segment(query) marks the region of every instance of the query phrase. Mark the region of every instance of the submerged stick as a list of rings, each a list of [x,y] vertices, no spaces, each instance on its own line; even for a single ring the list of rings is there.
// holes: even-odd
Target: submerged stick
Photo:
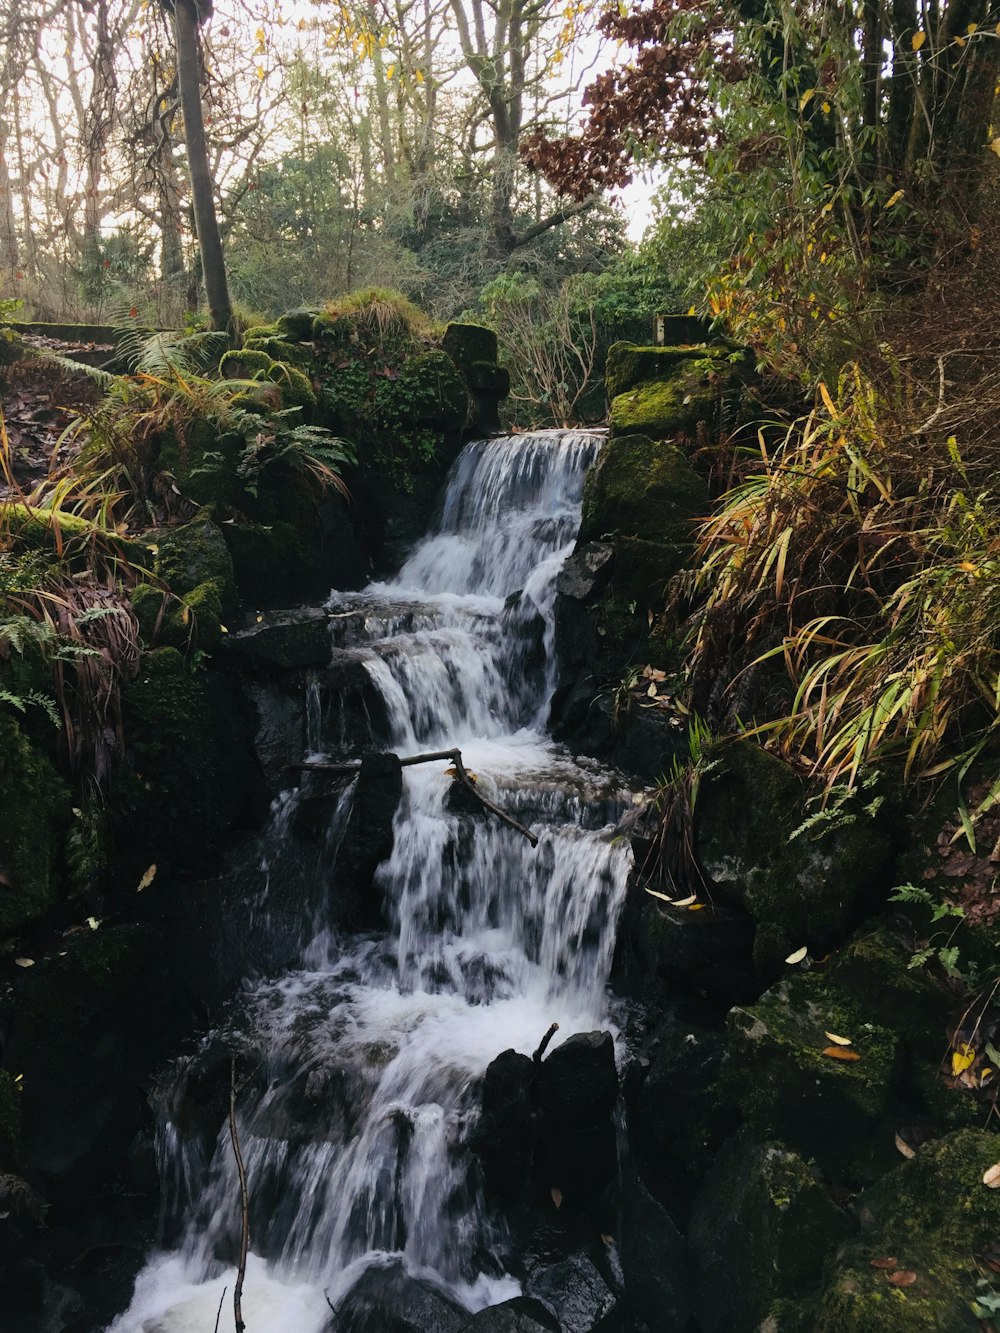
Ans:
[[[400,768],[447,759],[453,763],[455,770],[455,780],[461,782],[485,808],[506,824],[527,838],[533,847],[538,846],[538,837],[479,791],[478,787],[465,769],[460,748],[423,753],[399,759]],[[323,761],[305,761],[295,766],[304,771],[317,771],[343,775],[360,771],[361,761],[351,761],[347,763],[330,763]]]
[[[245,1325],[242,1318],[241,1299],[247,1261],[249,1232],[249,1207],[246,1172],[239,1141],[236,1116],[235,1057],[231,1062],[230,1114],[229,1119],[230,1135],[239,1176],[241,1203],[241,1240],[240,1255],[236,1283],[234,1289],[234,1313],[236,1333],[244,1333]]]

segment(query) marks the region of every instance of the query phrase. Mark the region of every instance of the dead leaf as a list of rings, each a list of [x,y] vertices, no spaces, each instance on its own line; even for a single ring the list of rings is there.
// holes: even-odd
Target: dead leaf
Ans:
[[[807,956],[808,950],[807,946],[803,946],[796,950],[785,959],[785,964],[794,965],[800,962]]]
[[[895,1270],[898,1266],[898,1258],[894,1256],[890,1257],[873,1258],[870,1262],[872,1267],[881,1270]]]
[[[657,686],[655,681],[651,681],[646,691],[647,696],[655,698],[657,695]]]
[[[915,1150],[897,1133],[894,1137],[895,1146],[900,1153],[904,1158],[911,1159],[916,1155]]]
[[[153,882],[157,872],[157,864],[153,862],[144,873],[137,887],[137,892],[144,890]]]
[[[829,1031],[825,1031],[824,1034],[828,1040],[834,1044],[842,1046],[850,1046],[853,1044],[851,1039],[838,1035]]]
[[[951,1057],[951,1071],[953,1076],[957,1077],[974,1063],[976,1058],[976,1050],[967,1043],[960,1043],[953,1051]]]
[[[611,1235],[607,1233],[601,1233],[601,1239],[604,1244],[609,1247],[613,1246],[615,1243],[615,1238]]]
[[[560,1208],[563,1200],[562,1192],[558,1187],[553,1186],[550,1191],[551,1197],[556,1208]]]
[[[992,1189],[1000,1188],[1000,1162],[990,1167],[983,1175],[983,1184]]]
[[[824,1049],[822,1053],[826,1056],[835,1059],[843,1061],[856,1061],[860,1060],[860,1056],[854,1049],[837,1046],[831,1046]]]
[[[30,958],[22,957],[20,958],[15,958],[14,961],[17,966],[24,968],[33,967],[36,961]]]
[[[911,1270],[897,1270],[888,1274],[887,1279],[890,1285],[899,1288],[905,1288],[913,1286],[917,1280],[917,1273]]]

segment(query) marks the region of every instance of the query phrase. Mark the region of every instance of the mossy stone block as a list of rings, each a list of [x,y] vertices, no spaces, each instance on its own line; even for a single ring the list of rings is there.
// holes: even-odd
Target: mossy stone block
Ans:
[[[70,792],[48,758],[31,742],[8,712],[0,712],[0,899],[0,934],[10,933],[46,915],[58,897],[55,874],[62,834],[70,814]]]
[[[308,373],[315,369],[316,359],[312,349],[299,343],[293,343],[279,337],[269,337],[253,336],[248,334],[244,342],[244,350],[263,352],[274,360],[294,367]]]
[[[850,820],[800,831],[813,809],[807,803],[811,791],[784,761],[746,741],[725,748],[722,767],[706,777],[701,787],[695,817],[699,861],[710,885],[763,922],[779,925],[798,943],[826,947],[848,928],[859,902],[877,890],[892,852],[891,838],[881,811],[872,816],[860,808]]]
[[[205,510],[189,523],[171,528],[152,531],[146,537],[147,544],[154,558],[154,571],[176,595],[182,596],[209,582],[214,582],[227,608],[236,602],[236,590],[233,563],[221,528],[212,519],[210,510]]]
[[[815,1171],[797,1154],[777,1142],[758,1142],[743,1132],[724,1143],[694,1203],[688,1238],[697,1268],[694,1309],[704,1333],[754,1333],[774,1300],[817,1285],[827,1255],[851,1235],[855,1228],[847,1214],[835,1204]]]
[[[313,335],[313,328],[316,318],[322,313],[320,307],[301,307],[287,312],[280,316],[276,322],[276,329],[280,337],[295,342],[302,342],[310,340]]]
[[[444,350],[455,364],[466,374],[477,364],[486,363],[495,365],[498,354],[498,341],[496,333],[491,329],[473,323],[451,323],[446,327],[442,344]]]
[[[470,389],[475,393],[501,398],[508,396],[510,391],[510,373],[508,369],[492,362],[481,361],[473,363],[464,370],[465,379]]]
[[[733,1094],[749,1124],[764,1137],[774,1136],[822,1161],[842,1165],[864,1156],[865,1147],[886,1110],[900,1071],[900,1046],[896,1033],[876,1023],[855,1003],[814,973],[799,973],[771,988],[754,1005],[733,1007],[728,1018],[730,1066]],[[832,1057],[827,1050],[842,1049],[825,1036],[827,1031],[849,1038],[852,1043],[847,1058]]]
[[[692,520],[707,507],[707,491],[704,483],[691,466],[682,450],[671,443],[638,434],[623,438],[609,439],[603,446],[595,468],[591,469],[586,479],[579,537],[581,543],[619,534],[654,543],[689,543],[693,535]]]
[[[720,386],[717,373],[711,364],[701,360],[685,360],[677,366],[669,379],[644,381],[612,399],[610,415],[610,433],[612,437],[643,435],[660,440],[679,438],[694,439],[701,423],[711,430],[715,425],[719,410]]]
[[[605,367],[605,382],[608,399],[612,400],[643,382],[672,377],[678,366],[690,361],[704,360],[709,350],[700,338],[694,346],[642,346],[624,341],[613,343],[608,351]]]

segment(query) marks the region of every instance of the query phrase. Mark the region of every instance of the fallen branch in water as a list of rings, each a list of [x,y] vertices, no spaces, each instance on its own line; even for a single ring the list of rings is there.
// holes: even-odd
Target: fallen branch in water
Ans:
[[[239,1177],[241,1200],[241,1240],[240,1255],[236,1283],[234,1289],[234,1313],[236,1333],[243,1333],[246,1327],[242,1319],[241,1299],[247,1261],[249,1230],[249,1205],[246,1172],[239,1141],[236,1119],[235,1057],[231,1062],[230,1114],[229,1119],[230,1135]]]
[[[404,757],[399,760],[401,768],[431,762],[445,760],[451,761],[455,769],[454,780],[462,783],[484,807],[506,824],[527,838],[533,847],[538,846],[538,837],[529,829],[517,821],[505,811],[480,792],[476,783],[469,775],[463,763],[460,749],[449,749]],[[351,761],[347,763],[330,763],[323,761],[306,761],[295,766],[304,771],[316,771],[342,775],[356,774],[360,769],[362,761]]]

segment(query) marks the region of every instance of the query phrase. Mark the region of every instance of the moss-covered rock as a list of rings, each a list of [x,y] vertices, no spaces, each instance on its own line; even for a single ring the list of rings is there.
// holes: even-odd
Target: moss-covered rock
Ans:
[[[44,507],[29,506],[18,502],[7,502],[4,507],[5,527],[23,550],[60,551],[60,560],[74,566],[96,543],[111,555],[141,566],[146,555],[142,545],[76,515]]]
[[[143,654],[137,679],[128,685],[124,700],[126,736],[129,740],[129,771],[121,775],[112,796],[114,831],[128,873],[141,872],[152,862],[190,872],[202,871],[232,826],[255,810],[259,779],[252,746],[253,720],[230,683],[207,671],[192,671],[176,648],[164,647]]]
[[[694,438],[701,423],[711,431],[718,428],[720,394],[719,371],[714,362],[702,360],[682,360],[669,379],[644,381],[612,400],[610,415],[610,432],[612,436],[645,435],[655,439]]]
[[[818,1175],[799,1156],[777,1143],[760,1143],[744,1133],[729,1140],[719,1152],[694,1205],[688,1238],[697,1268],[694,1309],[704,1333],[754,1333],[773,1300],[818,1285],[827,1254],[854,1231],[849,1217],[834,1203]]]
[[[244,341],[244,351],[258,351],[270,356],[273,360],[296,368],[310,374],[315,369],[316,361],[314,353],[310,347],[288,341],[282,338],[273,336],[255,336],[248,334]]]
[[[658,544],[691,543],[693,518],[704,512],[707,501],[707,489],[678,446],[639,434],[610,440],[603,446],[596,465],[588,474],[585,485],[579,540],[585,542],[619,534]]]
[[[704,360],[709,350],[700,338],[695,346],[641,346],[627,342],[615,342],[608,350],[605,368],[605,382],[608,399],[612,400],[643,382],[670,378],[679,366],[691,361]]]
[[[276,322],[275,328],[279,336],[294,342],[300,342],[307,341],[312,337],[314,320],[322,313],[320,307],[300,307],[281,315]]]
[[[154,571],[178,596],[190,593],[207,582],[215,582],[228,610],[236,603],[236,587],[232,559],[221,528],[213,521],[210,510],[205,510],[190,522],[176,527],[156,530],[146,535],[147,546],[154,558]]]
[[[7,326],[0,326],[0,367],[12,364],[23,359],[29,354],[27,346],[16,330]]]
[[[892,849],[884,808],[873,811],[858,797],[856,810],[844,811],[844,819],[819,820],[803,828],[814,809],[808,805],[809,789],[785,762],[749,742],[727,748],[722,768],[708,776],[701,786],[696,814],[697,855],[704,873],[715,890],[744,907],[758,921],[781,926],[796,943],[826,947],[849,926],[861,903],[877,899]]]
[[[443,351],[429,351],[413,357],[404,363],[395,379],[384,379],[376,388],[374,407],[377,415],[382,418],[386,427],[406,429],[415,426],[433,427],[445,434],[452,434],[461,430],[466,420],[468,401],[464,383],[451,359]]]
[[[251,347],[228,352],[220,359],[219,370],[221,377],[228,379],[252,379],[258,377],[269,377],[275,363],[274,359],[264,351]]]
[[[451,323],[446,327],[442,342],[443,349],[455,364],[466,374],[476,365],[485,364],[495,365],[498,353],[498,341],[496,333],[492,330],[483,326],[469,323]]]
[[[867,1169],[868,1146],[877,1138],[891,1162],[892,1137],[881,1123],[900,1073],[900,1045],[895,1033],[877,1023],[848,997],[815,973],[798,973],[766,992],[755,1004],[732,1008],[728,1018],[731,1090],[748,1121],[761,1136],[777,1138],[836,1168]],[[852,1046],[843,1049],[826,1036],[827,1031],[850,1039]],[[831,1049],[846,1053],[840,1059],[828,1053]]]
[[[31,742],[11,715],[5,711],[0,712],[0,902],[0,934],[7,934],[43,917],[53,906],[57,898],[55,876],[61,838],[70,813],[70,792],[49,759]]]
[[[819,1302],[818,1333],[838,1333],[845,1329],[861,1329],[879,1333],[932,1330],[942,1333],[980,1327],[970,1306],[984,1288],[978,1285],[977,1256],[994,1246],[1000,1231],[1000,1193],[983,1185],[982,1175],[1000,1159],[1000,1136],[983,1130],[964,1130],[923,1146],[912,1159],[902,1163],[861,1196],[860,1215],[867,1234],[863,1242],[847,1247],[838,1257]],[[887,1280],[887,1270],[872,1268],[871,1258],[893,1256],[897,1270],[916,1273],[914,1284],[897,1290]]]

